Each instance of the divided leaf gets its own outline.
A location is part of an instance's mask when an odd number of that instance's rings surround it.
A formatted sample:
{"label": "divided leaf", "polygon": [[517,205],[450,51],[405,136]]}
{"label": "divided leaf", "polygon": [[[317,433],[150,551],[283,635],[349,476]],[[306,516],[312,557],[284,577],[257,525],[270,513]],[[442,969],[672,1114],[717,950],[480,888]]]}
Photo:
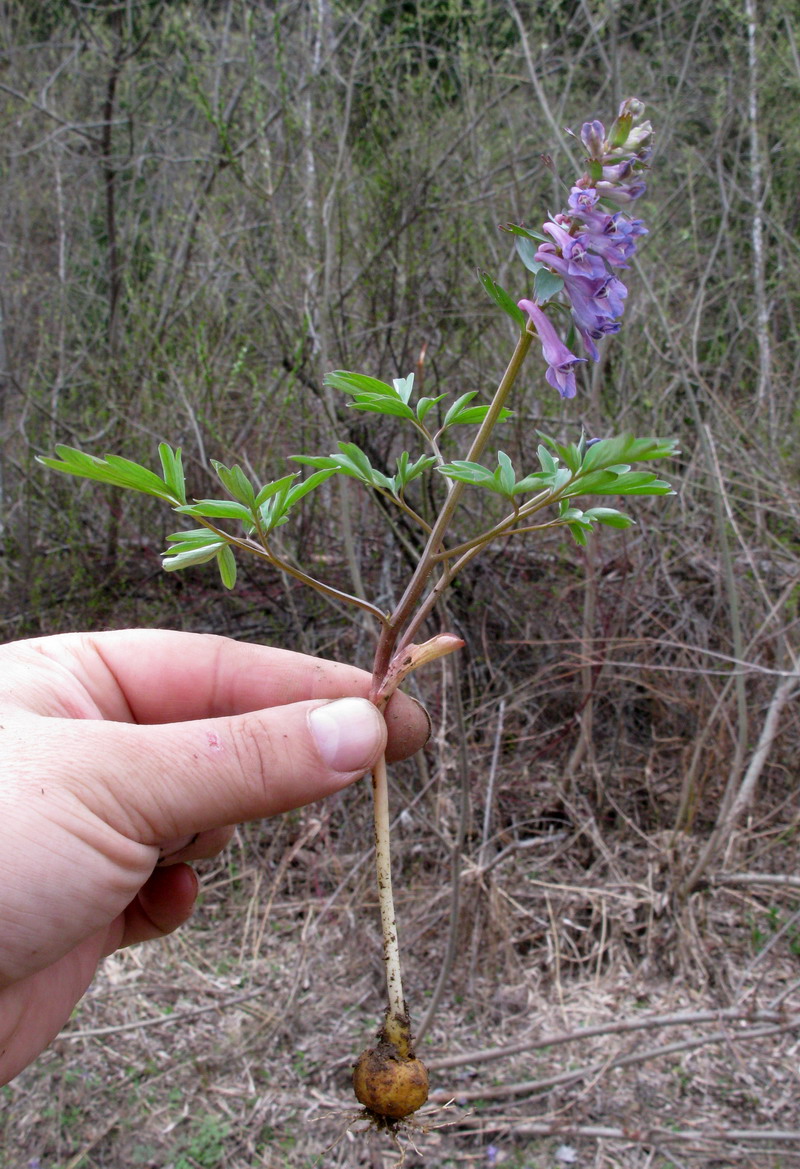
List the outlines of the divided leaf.
{"label": "divided leaf", "polygon": [[334,371],[324,377],[324,384],[340,390],[353,396],[352,408],[357,410],[395,416],[414,421],[416,416],[407,403],[413,390],[414,376],[413,372],[403,379],[396,379],[393,386],[374,378],[348,371]]}
{"label": "divided leaf", "polygon": [[137,463],[114,455],[109,455],[103,458],[87,454],[69,446],[58,444],[55,449],[58,458],[37,456],[37,461],[50,468],[64,473],[138,491],[174,503],[182,502],[179,493],[153,472]]}
{"label": "divided leaf", "polygon": [[291,456],[293,461],[322,470],[339,471],[369,486],[393,492],[395,488],[392,480],[372,466],[368,457],[356,444],[340,442],[338,445],[340,454],[328,456]]}
{"label": "divided leaf", "polygon": [[[457,460],[439,467],[439,471],[448,478],[475,486],[483,487],[508,498],[534,490],[552,489],[556,486],[559,476],[563,477],[563,473],[558,470],[537,472],[517,480],[511,460],[505,452],[497,451],[498,467],[492,471],[480,464],[468,461]],[[566,472],[567,479],[570,472]]]}

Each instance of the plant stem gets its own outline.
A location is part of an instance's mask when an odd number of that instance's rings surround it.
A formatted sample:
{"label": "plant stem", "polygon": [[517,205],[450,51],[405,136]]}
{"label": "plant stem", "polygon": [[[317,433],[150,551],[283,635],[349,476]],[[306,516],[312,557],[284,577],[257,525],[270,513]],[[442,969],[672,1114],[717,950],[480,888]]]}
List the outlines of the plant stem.
{"label": "plant stem", "polygon": [[[416,569],[404,593],[381,632],[373,665],[373,689],[377,691],[389,667],[400,631],[407,621],[423,593],[436,562],[435,557],[439,552],[465,486],[463,482],[455,482],[444,503],[431,532]],[[468,461],[476,461],[483,453],[535,336],[526,329],[519,337],[513,353],[467,456]]]}
{"label": "plant stem", "polygon": [[[392,893],[388,783],[385,758],[381,757],[372,772],[377,879],[389,1008],[380,1038],[394,1045],[401,1060],[412,1056],[412,1037],[403,992],[396,918]],[[414,632],[421,624],[454,574],[446,564],[438,584],[425,599],[418,612],[414,613],[437,563],[444,540],[465,485],[454,481],[443,504],[413,575],[401,599],[388,620],[384,618],[373,667],[372,699],[381,709],[389,697],[383,686],[393,662],[397,661],[397,643],[401,630],[407,626],[399,648],[408,646]],[[479,460],[489,440],[533,340],[533,334],[526,329],[519,337],[513,354],[468,453],[468,460]],[[461,554],[457,568],[467,562],[480,548],[480,543]]]}
{"label": "plant stem", "polygon": [[403,995],[401,970],[396,918],[392,894],[390,847],[390,824],[388,794],[388,780],[385,757],[381,756],[372,773],[377,881],[383,941],[383,952],[389,1005],[382,1036],[396,1047],[401,1058],[407,1058],[410,1052],[410,1026]]}

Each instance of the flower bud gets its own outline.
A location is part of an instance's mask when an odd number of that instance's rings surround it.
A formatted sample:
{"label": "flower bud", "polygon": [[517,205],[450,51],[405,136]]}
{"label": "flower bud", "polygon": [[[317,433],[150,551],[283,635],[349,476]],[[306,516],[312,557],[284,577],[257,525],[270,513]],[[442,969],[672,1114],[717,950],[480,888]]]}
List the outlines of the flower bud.
{"label": "flower bud", "polygon": [[602,159],[605,145],[605,129],[602,123],[596,120],[591,122],[584,123],[581,129],[580,137],[590,159],[598,160]]}

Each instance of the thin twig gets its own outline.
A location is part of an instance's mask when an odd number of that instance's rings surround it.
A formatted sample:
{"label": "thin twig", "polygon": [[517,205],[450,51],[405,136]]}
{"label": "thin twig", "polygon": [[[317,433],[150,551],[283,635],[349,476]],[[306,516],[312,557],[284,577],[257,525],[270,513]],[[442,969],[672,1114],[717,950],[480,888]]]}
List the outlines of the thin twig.
{"label": "thin twig", "polygon": [[752,1023],[781,1023],[785,1021],[784,1013],[776,1011],[752,1011],[742,1007],[734,1007],[715,1011],[682,1012],[670,1015],[645,1016],[641,1018],[625,1019],[587,1027],[580,1027],[572,1031],[555,1033],[521,1041],[517,1043],[456,1054],[428,1061],[430,1069],[440,1069],[484,1062],[530,1051],[576,1042],[581,1042],[594,1037],[652,1029],[688,1026],[726,1021],[745,1020]]}
{"label": "thin twig", "polygon": [[[637,1051],[615,1058],[598,1061],[580,1068],[565,1071],[543,1079],[516,1082],[490,1087],[484,1086],[457,1092],[458,1102],[476,1099],[500,1099],[510,1095],[538,1093],[556,1086],[570,1084],[611,1070],[643,1063],[665,1056],[721,1043],[767,1038],[800,1028],[800,1014],[782,1025],[760,1027],[739,1031],[717,1031],[708,1035],[691,1037],[674,1043]],[[443,1090],[430,1094],[431,1103],[443,1103],[453,1097],[452,1091]],[[429,1061],[429,1068],[434,1065]]]}

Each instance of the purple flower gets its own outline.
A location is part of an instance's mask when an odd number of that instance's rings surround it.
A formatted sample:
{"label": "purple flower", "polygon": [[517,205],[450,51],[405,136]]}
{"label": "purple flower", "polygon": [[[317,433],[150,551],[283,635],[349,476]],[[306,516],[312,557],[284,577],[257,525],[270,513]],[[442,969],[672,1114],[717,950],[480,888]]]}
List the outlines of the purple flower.
{"label": "purple flower", "polygon": [[601,197],[608,199],[622,206],[627,205],[639,198],[644,194],[647,188],[645,183],[639,179],[625,185],[617,185],[611,182],[601,181],[597,183],[597,190]]}
{"label": "purple flower", "polygon": [[572,215],[562,213],[554,217],[554,222],[568,232],[575,223],[580,229],[580,236],[589,250],[613,267],[628,267],[626,261],[636,251],[636,240],[647,232],[641,219],[631,219],[620,211],[610,214],[597,207],[599,196],[595,188],[573,188],[569,200],[569,207]]}
{"label": "purple flower", "polygon": [[556,247],[567,264],[567,269],[570,275],[581,275],[593,277],[603,275],[605,271],[603,260],[598,256],[591,255],[592,242],[588,234],[582,233],[573,236],[559,221],[564,216],[556,216],[554,220],[544,223],[542,230],[553,237],[554,245],[543,244],[541,249]]}
{"label": "purple flower", "polygon": [[580,137],[590,159],[602,159],[605,145],[605,126],[599,121],[595,121],[584,123],[581,129]]}
{"label": "purple flower", "polygon": [[572,213],[580,218],[585,219],[591,215],[599,200],[599,195],[593,187],[586,188],[574,186],[571,190],[567,205]]}
{"label": "purple flower", "polygon": [[[562,295],[569,301],[572,316],[589,358],[600,359],[596,340],[619,331],[628,289],[611,270],[628,268],[639,238],[648,233],[643,223],[620,210],[608,211],[608,202],[625,208],[645,193],[646,185],[641,175],[651,154],[652,130],[649,122],[642,121],[645,105],[633,97],[623,102],[608,134],[600,121],[585,122],[579,137],[588,154],[587,170],[570,190],[567,209],[549,218],[541,228],[550,239],[539,244],[533,259],[563,279]],[[548,364],[547,379],[565,398],[575,395],[574,365],[579,361],[564,345],[539,304],[523,299],[518,305],[527,312],[542,343],[542,352]]]}
{"label": "purple flower", "polygon": [[518,307],[527,312],[534,326],[542,346],[542,354],[549,367],[546,374],[547,382],[558,390],[562,398],[573,398],[576,393],[575,375],[574,370],[576,365],[586,360],[576,356],[569,351],[540,307],[530,300],[524,299],[518,302]]}
{"label": "purple flower", "polygon": [[625,286],[620,280],[608,274],[604,266],[600,277],[591,277],[570,274],[568,262],[550,250],[553,245],[543,244],[536,252],[535,259],[549,266],[564,279],[565,291],[571,302],[573,314],[579,326],[592,330],[599,327],[603,321],[612,320],[621,315],[624,309],[623,300],[627,293]]}

